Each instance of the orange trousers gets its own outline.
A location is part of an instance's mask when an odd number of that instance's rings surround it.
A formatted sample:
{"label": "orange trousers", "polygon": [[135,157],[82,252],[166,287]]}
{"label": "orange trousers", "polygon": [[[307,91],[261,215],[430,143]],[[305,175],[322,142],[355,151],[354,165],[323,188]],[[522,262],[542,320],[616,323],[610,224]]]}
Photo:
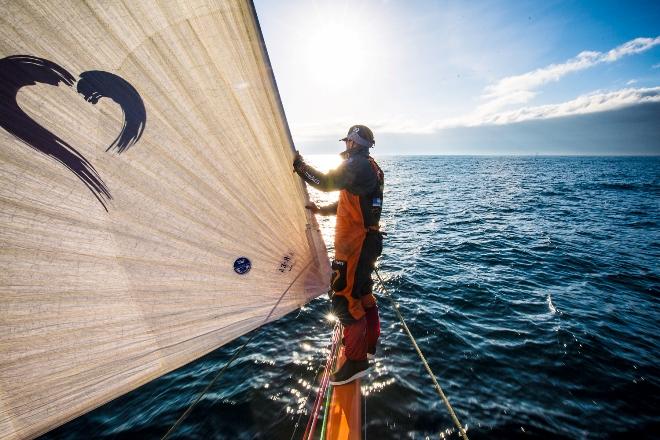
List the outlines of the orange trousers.
{"label": "orange trousers", "polygon": [[373,284],[371,277],[375,263],[382,249],[382,236],[377,233],[369,233],[365,230],[357,229],[352,240],[347,240],[335,247],[335,259],[332,264],[333,274],[331,282],[333,312],[344,326],[344,341],[346,358],[354,360],[365,360],[368,352],[375,352],[376,346],[380,332],[380,325],[376,300],[372,292]]}

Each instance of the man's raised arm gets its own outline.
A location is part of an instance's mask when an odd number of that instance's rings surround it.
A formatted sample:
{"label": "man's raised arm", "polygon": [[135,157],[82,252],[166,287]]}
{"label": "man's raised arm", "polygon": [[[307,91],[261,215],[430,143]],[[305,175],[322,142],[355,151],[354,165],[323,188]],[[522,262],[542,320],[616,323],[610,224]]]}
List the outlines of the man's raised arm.
{"label": "man's raised arm", "polygon": [[347,185],[347,178],[344,166],[340,166],[336,169],[332,170],[325,174],[306,164],[300,154],[297,154],[293,163],[293,167],[296,173],[300,175],[304,180],[315,188],[327,192],[344,189]]}

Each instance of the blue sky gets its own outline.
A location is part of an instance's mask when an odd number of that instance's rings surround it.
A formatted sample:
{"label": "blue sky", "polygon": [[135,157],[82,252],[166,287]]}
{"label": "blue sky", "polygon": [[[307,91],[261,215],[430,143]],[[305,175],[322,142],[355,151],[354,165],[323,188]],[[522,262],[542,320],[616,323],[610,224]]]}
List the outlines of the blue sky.
{"label": "blue sky", "polygon": [[304,153],[331,153],[342,149],[336,141],[352,124],[364,123],[376,133],[376,154],[660,154],[660,2],[554,1],[448,1],[444,2],[381,0],[348,1],[256,0],[255,4],[296,146]]}

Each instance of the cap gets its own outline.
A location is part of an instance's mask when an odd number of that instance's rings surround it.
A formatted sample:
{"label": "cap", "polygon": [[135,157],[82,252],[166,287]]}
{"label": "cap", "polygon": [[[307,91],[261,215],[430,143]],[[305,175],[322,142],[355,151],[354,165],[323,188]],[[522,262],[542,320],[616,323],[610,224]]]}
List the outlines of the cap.
{"label": "cap", "polygon": [[355,125],[350,128],[346,137],[339,141],[344,141],[351,140],[361,146],[369,147],[373,147],[375,143],[374,138],[373,132],[367,127],[363,125]]}

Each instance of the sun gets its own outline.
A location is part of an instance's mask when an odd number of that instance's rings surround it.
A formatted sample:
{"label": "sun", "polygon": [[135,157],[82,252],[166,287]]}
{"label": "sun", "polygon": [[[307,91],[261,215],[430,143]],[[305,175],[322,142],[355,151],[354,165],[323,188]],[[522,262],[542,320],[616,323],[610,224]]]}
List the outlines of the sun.
{"label": "sun", "polygon": [[307,68],[311,79],[319,85],[331,89],[340,89],[354,84],[363,73],[365,68],[364,60],[368,58],[364,51],[363,37],[351,23],[337,20],[327,20],[312,28],[308,39],[307,56]]}

